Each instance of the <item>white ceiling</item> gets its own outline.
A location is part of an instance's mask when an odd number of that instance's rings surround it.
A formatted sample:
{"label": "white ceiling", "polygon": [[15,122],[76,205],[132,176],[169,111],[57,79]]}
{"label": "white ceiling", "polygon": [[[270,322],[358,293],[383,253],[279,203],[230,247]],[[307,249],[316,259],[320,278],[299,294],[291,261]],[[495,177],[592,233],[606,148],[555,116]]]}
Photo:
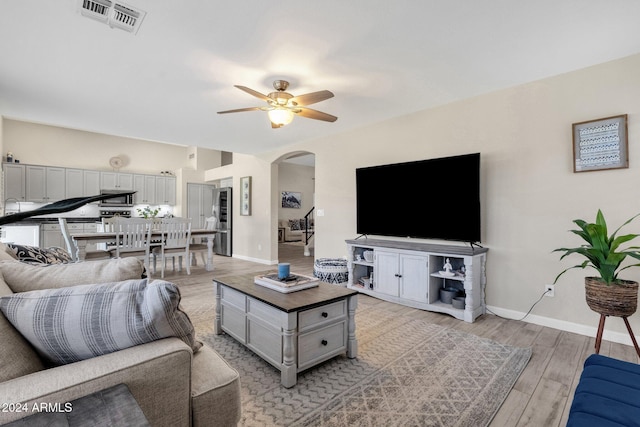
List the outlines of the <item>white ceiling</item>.
{"label": "white ceiling", "polygon": [[[209,0],[160,1],[156,0],[124,0],[128,4],[147,13],[136,36],[79,15],[78,0],[1,0],[0,5],[0,115],[9,118],[123,136],[246,153],[258,153],[321,136],[325,136],[465,98],[627,56],[640,52],[639,0],[547,0],[527,1],[501,0],[325,0],[321,1]],[[264,111],[219,115],[216,111],[262,105],[261,101],[233,87],[237,83],[267,94],[274,79],[289,79],[293,95],[328,89],[336,96],[311,107],[340,117],[335,124],[298,117],[287,127],[272,130]]]}

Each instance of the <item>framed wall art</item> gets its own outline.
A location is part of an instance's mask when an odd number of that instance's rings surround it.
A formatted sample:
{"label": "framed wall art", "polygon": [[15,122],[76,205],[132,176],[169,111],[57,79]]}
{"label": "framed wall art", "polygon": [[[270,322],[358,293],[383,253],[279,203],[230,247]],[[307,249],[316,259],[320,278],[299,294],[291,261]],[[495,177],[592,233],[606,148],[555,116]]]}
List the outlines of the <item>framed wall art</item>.
{"label": "framed wall art", "polygon": [[283,208],[295,208],[300,209],[302,203],[301,198],[301,194],[302,193],[298,192],[282,191],[281,206]]}
{"label": "framed wall art", "polygon": [[587,121],[573,124],[573,138],[574,172],[582,172],[607,169],[628,168],[627,114],[600,119]]}
{"label": "framed wall art", "polygon": [[247,216],[251,216],[251,176],[240,177],[240,215]]}

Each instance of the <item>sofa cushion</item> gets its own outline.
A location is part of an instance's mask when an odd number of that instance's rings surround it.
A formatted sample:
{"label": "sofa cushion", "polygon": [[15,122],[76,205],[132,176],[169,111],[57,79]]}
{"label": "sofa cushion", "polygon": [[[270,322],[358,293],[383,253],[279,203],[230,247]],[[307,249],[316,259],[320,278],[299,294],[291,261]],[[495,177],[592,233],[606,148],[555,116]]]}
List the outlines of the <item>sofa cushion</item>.
{"label": "sofa cushion", "polygon": [[[44,366],[33,348],[11,324],[4,315],[0,314],[0,354],[0,361],[2,361],[2,366],[0,370],[0,383],[42,370]],[[2,279],[0,274],[0,296],[11,295],[11,291]]]}
{"label": "sofa cushion", "polygon": [[20,262],[10,261],[0,261],[0,270],[5,281],[14,293],[46,289],[58,288],[82,284],[116,282],[133,279],[139,279],[143,277],[144,269],[143,263],[135,258],[122,258],[66,264],[44,265],[32,265]]}
{"label": "sofa cushion", "polygon": [[235,426],[240,421],[241,409],[240,381],[238,372],[214,350],[207,346],[203,346],[201,350],[193,355],[193,365],[191,381],[192,408],[193,426]]}
{"label": "sofa cushion", "polygon": [[8,243],[7,247],[15,254],[15,258],[20,261],[32,264],[56,264],[72,262],[72,258],[68,252],[65,249],[57,247],[43,248],[31,246]]}
{"label": "sofa cushion", "polygon": [[92,285],[82,285],[70,287],[27,292],[0,297],[0,310],[20,333],[32,344],[45,360],[53,365],[59,365],[86,359],[168,337],[180,338],[196,352],[202,344],[196,341],[194,328],[189,318],[179,307],[180,294],[176,284],[163,281],[148,282],[147,279]]}
{"label": "sofa cushion", "polygon": [[6,244],[0,242],[0,261],[6,260],[8,261],[12,261],[17,260],[15,253],[10,249],[8,248]]}

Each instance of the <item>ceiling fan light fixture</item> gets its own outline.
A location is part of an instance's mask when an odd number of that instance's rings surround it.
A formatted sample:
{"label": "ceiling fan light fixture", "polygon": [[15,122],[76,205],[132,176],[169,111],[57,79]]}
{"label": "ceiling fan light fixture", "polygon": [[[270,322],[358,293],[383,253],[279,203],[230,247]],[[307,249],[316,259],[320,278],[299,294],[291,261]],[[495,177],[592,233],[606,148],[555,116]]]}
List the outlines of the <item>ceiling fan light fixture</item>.
{"label": "ceiling fan light fixture", "polygon": [[271,122],[275,125],[279,126],[283,126],[291,123],[294,117],[294,113],[288,109],[280,108],[275,108],[268,111],[268,115]]}

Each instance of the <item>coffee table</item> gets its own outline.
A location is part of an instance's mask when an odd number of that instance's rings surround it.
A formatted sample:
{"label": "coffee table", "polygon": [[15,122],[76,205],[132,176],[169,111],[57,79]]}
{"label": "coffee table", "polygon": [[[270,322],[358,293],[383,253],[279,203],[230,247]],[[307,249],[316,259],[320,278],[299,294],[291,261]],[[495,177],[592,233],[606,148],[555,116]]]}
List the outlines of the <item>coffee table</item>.
{"label": "coffee table", "polygon": [[355,334],[355,312],[357,305],[357,291],[320,282],[319,286],[291,293],[282,293],[254,283],[255,276],[274,272],[269,271],[213,279],[217,289],[216,304],[215,333],[220,334],[224,331],[266,361],[281,371],[281,384],[289,389],[296,384],[298,373],[345,352],[348,358],[357,358],[357,340]]}

